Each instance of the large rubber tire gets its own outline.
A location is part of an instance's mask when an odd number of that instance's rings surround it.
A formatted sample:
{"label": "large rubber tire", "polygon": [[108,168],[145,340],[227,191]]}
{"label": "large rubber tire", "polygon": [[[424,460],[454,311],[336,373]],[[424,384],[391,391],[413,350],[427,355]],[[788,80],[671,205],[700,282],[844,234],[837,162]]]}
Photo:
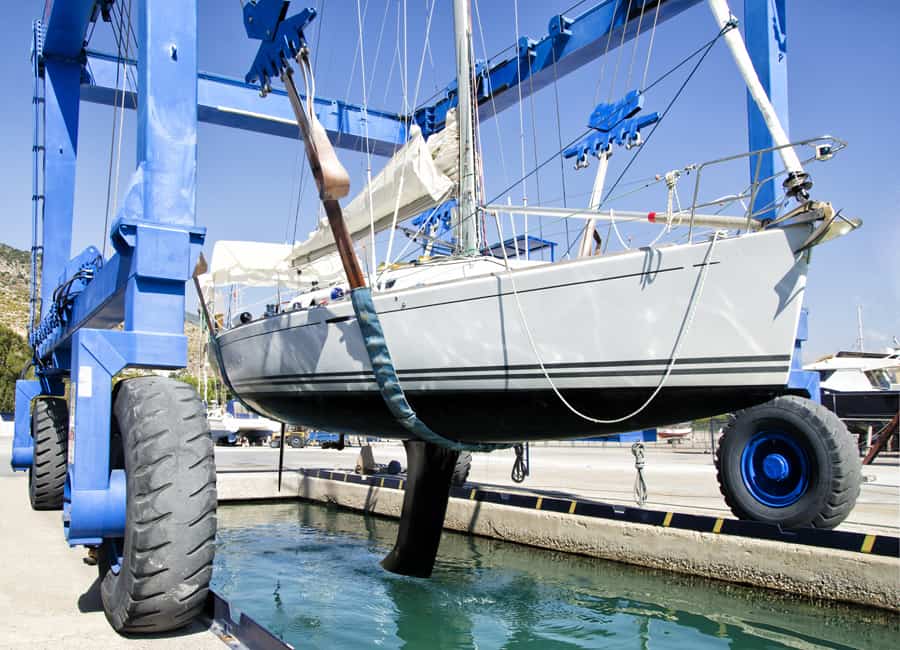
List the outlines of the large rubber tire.
{"label": "large rubber tire", "polygon": [[[835,527],[848,516],[858,497],[862,480],[861,464],[855,442],[840,419],[825,407],[808,399],[792,396],[782,396],[771,401],[739,412],[724,431],[717,451],[716,464],[720,489],[729,507],[738,518],[778,524],[786,528],[811,527],[829,529]],[[778,503],[779,495],[771,496],[759,485],[768,480],[768,485],[779,486],[761,474],[756,478],[751,467],[754,449],[762,449],[759,444],[769,444],[768,450],[778,453],[779,447],[784,449],[784,457],[801,461],[784,464],[785,469],[795,465],[798,470],[782,480],[788,482],[784,490],[790,487],[796,476],[796,493],[787,492],[782,503]]]}
{"label": "large rubber tire", "polygon": [[[201,612],[207,597],[215,549],[217,495],[213,445],[203,404],[192,387],[165,377],[150,376],[124,380],[117,385],[113,400],[114,442],[111,463],[115,468],[118,445],[126,474],[127,503],[124,539],[105,541],[100,553],[101,597],[107,619],[116,631],[131,633],[157,633],[179,628],[187,624]],[[115,434],[121,434],[121,443],[115,445]]]}
{"label": "large rubber tire", "polygon": [[459,454],[453,473],[451,480],[451,485],[455,487],[460,487],[466,484],[471,468],[472,458],[472,452],[461,451]]}
{"label": "large rubber tire", "polygon": [[60,397],[41,397],[34,400],[31,421],[31,431],[34,448],[32,465],[29,471],[29,496],[31,505],[34,510],[62,510],[67,468],[68,415],[66,400]]}
{"label": "large rubber tire", "polygon": [[302,436],[298,434],[292,434],[288,436],[289,447],[296,449],[302,448],[305,446],[304,441]]}

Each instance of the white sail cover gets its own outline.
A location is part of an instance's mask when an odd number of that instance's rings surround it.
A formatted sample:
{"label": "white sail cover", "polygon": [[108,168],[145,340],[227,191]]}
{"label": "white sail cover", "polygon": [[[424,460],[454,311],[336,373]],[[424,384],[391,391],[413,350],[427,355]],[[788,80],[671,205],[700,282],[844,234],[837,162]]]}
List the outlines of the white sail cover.
{"label": "white sail cover", "polygon": [[339,279],[343,273],[340,259],[336,253],[325,256],[309,267],[302,269],[302,273],[290,265],[291,252],[294,247],[290,244],[283,244],[248,241],[235,241],[223,240],[215,243],[208,271],[200,277],[201,286],[205,289],[232,285],[266,287],[278,286],[291,289],[308,289],[315,281],[324,286]]}
{"label": "white sail cover", "polygon": [[[396,210],[398,223],[442,203],[451,197],[456,186],[459,142],[455,110],[448,113],[445,128],[425,141],[418,126],[412,125],[410,139],[388,162],[367,188],[358,194],[343,210],[344,219],[352,239],[357,240],[370,235],[372,221],[376,232],[390,228]],[[333,237],[326,219],[323,219],[307,239],[295,246],[291,257],[293,266],[302,267],[336,250]]]}

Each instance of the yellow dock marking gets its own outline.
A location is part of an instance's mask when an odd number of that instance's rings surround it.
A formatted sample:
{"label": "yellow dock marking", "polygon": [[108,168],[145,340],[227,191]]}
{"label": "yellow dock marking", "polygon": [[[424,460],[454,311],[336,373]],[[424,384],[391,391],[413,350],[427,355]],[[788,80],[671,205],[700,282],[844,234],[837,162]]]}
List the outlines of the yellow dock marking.
{"label": "yellow dock marking", "polygon": [[474,500],[477,492],[477,488],[472,488],[470,492],[469,498],[470,500]]}
{"label": "yellow dock marking", "polygon": [[383,488],[384,486],[384,479],[383,476],[380,480],[380,485],[379,487]]}
{"label": "yellow dock marking", "polygon": [[404,481],[402,480],[399,481],[398,489],[402,490],[403,489]]}
{"label": "yellow dock marking", "polygon": [[720,518],[718,519],[717,519],[713,528],[713,533],[719,534],[721,531],[724,521],[724,520]]}
{"label": "yellow dock marking", "polygon": [[542,501],[543,497],[541,496],[540,495],[537,499],[535,507],[536,510],[540,510],[542,505]]}
{"label": "yellow dock marking", "polygon": [[569,507],[568,512],[570,514],[574,514],[576,508],[577,502],[574,500],[572,500]]}
{"label": "yellow dock marking", "polygon": [[669,527],[671,523],[673,517],[673,513],[671,512],[667,512],[662,525],[665,527]]}
{"label": "yellow dock marking", "polygon": [[344,482],[349,482],[349,479],[350,475],[348,474],[344,474]]}
{"label": "yellow dock marking", "polygon": [[863,543],[861,548],[861,552],[866,553],[870,553],[875,543],[876,535],[866,535]]}

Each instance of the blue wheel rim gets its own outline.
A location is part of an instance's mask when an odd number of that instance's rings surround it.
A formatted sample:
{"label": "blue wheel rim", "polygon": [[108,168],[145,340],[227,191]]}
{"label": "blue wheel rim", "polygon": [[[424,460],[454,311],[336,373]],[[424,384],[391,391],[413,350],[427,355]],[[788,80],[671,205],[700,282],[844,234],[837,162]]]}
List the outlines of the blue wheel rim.
{"label": "blue wheel rim", "polygon": [[763,505],[774,508],[787,507],[797,502],[807,490],[810,480],[810,464],[807,452],[790,436],[780,430],[765,430],[757,433],[746,445],[741,456],[741,473],[744,484],[753,497]]}

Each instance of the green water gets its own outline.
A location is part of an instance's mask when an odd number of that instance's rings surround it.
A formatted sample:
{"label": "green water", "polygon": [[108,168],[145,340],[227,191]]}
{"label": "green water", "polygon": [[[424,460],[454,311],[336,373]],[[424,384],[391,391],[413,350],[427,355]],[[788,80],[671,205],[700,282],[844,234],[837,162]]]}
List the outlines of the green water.
{"label": "green water", "polygon": [[895,615],[788,598],[772,593],[445,532],[432,580],[399,577],[383,571],[377,563],[391,547],[398,527],[394,521],[364,516],[319,505],[295,504],[222,506],[213,587],[232,603],[234,617],[242,610],[296,648],[636,648],[702,650],[708,648],[896,648],[900,626]]}

